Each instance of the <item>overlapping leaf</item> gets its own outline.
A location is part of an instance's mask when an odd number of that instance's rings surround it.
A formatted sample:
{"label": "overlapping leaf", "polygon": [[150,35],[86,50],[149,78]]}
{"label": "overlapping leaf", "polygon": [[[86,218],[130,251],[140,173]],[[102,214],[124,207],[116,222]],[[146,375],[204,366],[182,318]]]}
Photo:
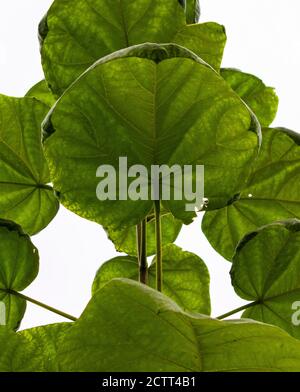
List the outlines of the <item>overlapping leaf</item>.
{"label": "overlapping leaf", "polygon": [[255,230],[259,227],[280,220],[292,218],[300,218],[300,186],[300,138],[299,134],[283,129],[265,129],[263,133],[263,142],[260,156],[248,181],[240,193],[225,208],[205,214],[202,225],[203,231],[210,243],[222,255],[230,261],[238,243],[247,233]]}
{"label": "overlapping leaf", "polygon": [[235,69],[222,69],[221,74],[222,76],[236,92],[249,106],[253,111],[259,120],[262,127],[268,127],[274,121],[278,108],[278,103],[279,101],[274,88],[265,86],[262,80],[253,75],[245,73]]}
{"label": "overlapping leaf", "polygon": [[[83,72],[97,60],[104,56],[126,47],[147,42],[160,43],[174,42],[190,49],[214,67],[219,69],[223,53],[226,37],[223,26],[213,23],[206,23],[198,25],[186,25],[185,10],[178,0],[141,0],[137,1],[127,0],[121,0],[117,2],[110,0],[55,0],[48,13],[41,23],[40,28],[41,49],[43,66],[47,80],[51,88],[58,96]],[[193,23],[198,11],[194,1],[188,1],[187,10],[187,20]]]}
{"label": "overlapping leaf", "polygon": [[[205,196],[209,199],[208,210],[223,207],[230,197],[240,189],[240,184],[248,173],[249,167],[257,153],[260,130],[255,118],[222,78],[213,70],[192,53],[176,45],[165,45],[145,44],[119,52],[98,62],[69,88],[50,113],[44,125],[46,154],[55,188],[59,191],[61,202],[75,213],[115,230],[137,224],[152,211],[152,200],[120,200],[117,188],[116,200],[99,201],[96,197],[96,190],[99,183],[96,173],[99,166],[110,165],[116,170],[117,177],[121,176],[119,169],[119,157],[127,157],[128,168],[138,164],[146,168],[149,176],[153,165],[178,165],[205,166]],[[163,207],[185,223],[190,223],[195,214],[186,210],[187,199],[175,200],[172,190],[169,200],[162,201]],[[128,181],[128,187],[133,181],[131,177]]]}
{"label": "overlapping leaf", "polygon": [[0,308],[5,311],[5,317],[1,313],[4,323],[10,328],[17,329],[24,315],[26,307],[26,301],[12,294],[11,291],[22,291],[34,280],[38,273],[39,263],[39,259],[38,252],[31,242],[29,237],[23,233],[20,227],[11,222],[0,220],[0,301],[5,304],[5,309]]}
{"label": "overlapping leaf", "polygon": [[41,143],[41,124],[49,108],[42,103],[32,98],[14,98],[0,95],[0,218],[8,219],[16,222],[22,226],[25,232],[33,235],[46,227],[56,214],[59,205],[52,188],[47,185],[50,181],[48,168],[44,156]]}
{"label": "overlapping leaf", "polygon": [[[163,290],[164,294],[173,299],[182,308],[189,311],[205,314],[210,314],[209,275],[207,268],[203,261],[196,255],[192,253],[183,251],[182,249],[174,245],[168,245],[163,248],[164,271],[163,272]],[[121,256],[110,260],[101,266],[95,278],[93,285],[93,292],[94,294],[113,278],[125,278],[138,280],[138,262],[137,258],[126,256]],[[150,287],[156,288],[156,258],[154,258],[152,263],[148,270],[148,283]]]}
{"label": "overlapping leaf", "polygon": [[292,305],[300,299],[300,277],[299,273],[300,265],[300,220],[290,220],[280,223],[272,224],[250,234],[241,242],[233,259],[233,264],[231,273],[232,279],[232,283],[238,295],[245,299],[257,303],[243,313],[243,317],[250,318],[267,323],[276,325],[287,331],[296,338],[300,339],[300,333],[299,324],[293,322],[293,315],[297,309]]}
{"label": "overlapping leaf", "polygon": [[[113,280],[98,291],[78,321],[73,324],[63,332],[57,325],[42,328],[43,339],[38,339],[39,348],[34,346],[34,340],[24,342],[24,336],[8,336],[6,329],[0,329],[0,341],[4,348],[0,353],[0,371],[49,370],[49,362],[44,370],[45,357],[55,358],[57,368],[61,371],[108,371],[112,372],[123,371],[209,371],[300,371],[300,342],[290,336],[279,328],[248,321],[220,321],[196,314],[186,314],[173,302],[158,292],[132,281],[124,280]],[[58,332],[59,344],[54,343]],[[40,334],[37,327],[34,334]]]}
{"label": "overlapping leaf", "polygon": [[29,97],[35,98],[40,101],[46,105],[50,107],[55,103],[55,99],[53,95],[48,87],[47,83],[44,79],[35,85],[27,92],[26,96]]}
{"label": "overlapping leaf", "polygon": [[[119,230],[115,230],[108,228],[106,230],[109,238],[114,244],[118,252],[122,252],[133,256],[137,256],[137,250],[136,227],[132,226]],[[174,218],[171,214],[166,212],[162,214],[161,220],[162,230],[162,244],[174,243],[182,227],[182,223]],[[156,247],[155,226],[154,214],[152,213],[147,216],[147,255],[149,256],[153,255],[156,251]]]}

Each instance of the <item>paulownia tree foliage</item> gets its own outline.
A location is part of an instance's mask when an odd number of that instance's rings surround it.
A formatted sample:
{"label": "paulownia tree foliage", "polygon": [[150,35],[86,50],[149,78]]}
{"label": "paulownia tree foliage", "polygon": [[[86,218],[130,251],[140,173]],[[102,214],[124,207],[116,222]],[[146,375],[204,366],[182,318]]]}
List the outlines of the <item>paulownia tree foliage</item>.
{"label": "paulownia tree foliage", "polygon": [[[1,313],[0,340],[0,371],[300,371],[300,251],[300,134],[284,128],[270,128],[279,106],[276,92],[255,76],[235,69],[221,69],[221,62],[226,39],[225,28],[215,23],[199,23],[200,8],[198,0],[55,0],[38,28],[45,79],[33,86],[23,98],[0,97],[0,300],[6,311]],[[236,293],[248,303],[215,319],[210,317],[209,271],[200,257],[173,245],[183,225],[191,223],[196,216],[195,212],[186,210],[187,199],[178,200],[171,192],[169,199],[152,200],[148,198],[100,200],[96,197],[97,169],[101,164],[115,167],[118,182],[124,175],[117,163],[120,157],[127,157],[128,167],[139,164],[150,170],[153,165],[203,165],[205,169],[203,204],[194,206],[205,212],[201,227],[211,245],[225,258],[232,262],[231,279]],[[98,223],[104,228],[120,255],[102,264],[93,281],[91,301],[78,319],[21,293],[38,275],[39,257],[30,237],[45,228],[58,212],[59,202],[78,215]],[[24,314],[27,300],[72,321],[17,332]],[[242,320],[222,320],[244,309]],[[192,186],[197,187],[199,178],[192,174]],[[134,178],[128,178],[128,186],[134,185]]]}

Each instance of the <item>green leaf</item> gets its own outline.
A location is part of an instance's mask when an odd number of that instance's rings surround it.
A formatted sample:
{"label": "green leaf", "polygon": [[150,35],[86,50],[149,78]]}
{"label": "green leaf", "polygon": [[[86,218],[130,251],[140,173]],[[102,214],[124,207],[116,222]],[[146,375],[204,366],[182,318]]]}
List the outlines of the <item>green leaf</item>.
{"label": "green leaf", "polygon": [[0,300],[5,306],[5,325],[13,329],[18,329],[25,312],[26,306],[26,301],[12,294],[11,291],[23,291],[37,277],[39,266],[39,258],[38,251],[31,242],[29,236],[23,233],[20,227],[11,222],[0,220]]}
{"label": "green leaf", "polygon": [[[183,251],[181,248],[171,244],[163,248],[163,260],[164,264],[163,279],[163,290],[164,294],[176,301],[179,306],[186,310],[210,315],[209,274],[207,268],[203,261],[196,255],[192,253]],[[121,256],[108,261],[101,266],[96,275],[93,285],[93,295],[113,278],[125,278],[138,280],[138,262],[137,258],[126,256]],[[149,287],[156,288],[156,259],[155,257],[148,271]]]}
{"label": "green leaf", "polygon": [[[136,229],[136,225],[131,227],[126,227],[120,230],[115,230],[108,228],[105,229],[107,233],[109,238],[114,244],[118,252],[122,252],[133,256],[137,256],[137,248]],[[180,231],[182,227],[182,223],[174,218],[170,213],[164,212],[166,213],[162,213],[161,221],[162,229],[162,243],[167,244],[175,242]],[[154,213],[152,213],[147,216],[147,255],[150,256],[156,253],[156,247],[155,226]]]}
{"label": "green leaf", "polygon": [[300,277],[298,272],[300,267],[300,220],[289,220],[266,226],[246,236],[239,245],[233,260],[233,264],[231,272],[232,282],[236,292],[240,297],[257,303],[245,311],[242,317],[251,318],[260,321],[278,326],[290,333],[293,336],[300,339],[300,334],[299,323],[293,323],[293,316],[296,312],[297,308],[293,308],[293,304],[300,300]]}
{"label": "green leaf", "polygon": [[55,99],[53,95],[48,87],[47,83],[44,79],[31,88],[27,93],[26,96],[35,98],[40,101],[46,105],[50,107],[54,105],[55,101]]}
{"label": "green leaf", "polygon": [[200,4],[199,0],[185,0],[186,4],[185,6],[186,12],[186,19],[188,24],[193,24],[198,22],[200,17]]}
{"label": "green leaf", "polygon": [[[185,313],[172,301],[157,291],[132,281],[123,279],[111,281],[97,292],[78,321],[68,327],[53,325],[15,334],[0,326],[0,371],[46,371],[56,369],[67,372],[72,371],[102,372],[133,371],[161,372],[174,371],[204,371],[208,372],[225,371],[300,371],[300,342],[278,328],[250,321],[221,321],[197,314]],[[28,334],[35,338],[28,338]]]}
{"label": "green leaf", "polygon": [[239,194],[225,208],[205,214],[202,224],[202,229],[210,243],[226,259],[231,260],[238,242],[248,233],[275,221],[293,218],[300,218],[300,189],[299,185],[300,179],[300,135],[291,131],[279,128],[277,129],[264,129],[263,134],[263,142],[260,155],[255,165],[252,173],[247,183]]}
{"label": "green leaf", "polygon": [[99,289],[100,289],[113,279],[118,278],[125,278],[137,281],[139,273],[138,272],[138,261],[136,257],[130,256],[119,256],[105,262],[99,269],[96,274],[95,278],[93,282],[92,290],[92,294],[95,295]]}
{"label": "green leaf", "polygon": [[[46,78],[52,90],[59,96],[81,74],[98,59],[123,48],[147,42],[158,43],[167,43],[172,42],[184,46],[193,51],[219,71],[226,39],[226,35],[223,27],[215,23],[205,23],[200,25],[186,26],[185,11],[177,0],[122,0],[117,4],[112,4],[112,0],[55,0],[47,14],[40,24],[39,32],[40,34],[42,61]],[[191,18],[191,5],[188,5],[188,18]]]}
{"label": "green leaf", "polygon": [[26,341],[26,339],[5,327],[0,326],[0,372],[25,372],[42,371],[43,369],[41,358],[36,356],[36,346]]}
{"label": "green leaf", "polygon": [[222,77],[228,82],[231,87],[248,105],[256,115],[262,127],[267,127],[272,123],[275,118],[277,113],[279,100],[274,88],[265,86],[262,80],[253,75],[245,73],[235,69],[222,69],[221,72]]}
{"label": "green leaf", "polygon": [[161,294],[143,285],[127,280],[114,280],[97,292],[78,322],[68,331],[58,349],[57,358],[61,371],[108,371],[112,372],[123,371],[178,371],[300,371],[300,342],[277,328],[252,322],[225,322],[211,319],[205,316],[184,313],[176,304]]}
{"label": "green leaf", "polygon": [[29,344],[35,347],[35,357],[39,359],[41,368],[42,368],[44,372],[56,372],[60,371],[59,364],[57,360],[57,351],[59,347],[63,342],[64,334],[69,331],[73,324],[71,323],[58,323],[56,324],[48,325],[25,330],[18,333],[18,334],[26,339]]}
{"label": "green leaf", "polygon": [[[248,173],[250,165],[257,153],[260,130],[256,120],[243,103],[218,74],[191,52],[176,45],[165,45],[145,44],[116,53],[101,60],[92,67],[67,90],[50,113],[44,124],[45,148],[53,182],[60,195],[60,201],[68,208],[79,215],[116,230],[135,225],[147,216],[154,206],[151,200],[122,200],[117,189],[116,200],[99,201],[96,197],[96,190],[100,180],[95,176],[99,165],[111,165],[116,170],[117,178],[125,176],[119,169],[119,157],[128,157],[128,167],[138,164],[143,165],[150,173],[153,165],[179,165],[181,170],[184,165],[205,165],[205,196],[209,199],[208,210],[223,207],[231,196],[240,190],[240,184]],[[170,200],[162,200],[163,207],[185,223],[190,223],[196,213],[186,211],[187,200],[175,200],[172,189]],[[129,179],[127,184],[132,184],[133,179]]]}
{"label": "green leaf", "polygon": [[49,109],[43,104],[32,98],[14,98],[0,95],[0,190],[0,218],[11,220],[21,225],[26,233],[35,234],[47,226],[57,213],[59,205],[52,188],[48,185],[50,181],[48,168],[44,156],[41,143],[41,123]]}

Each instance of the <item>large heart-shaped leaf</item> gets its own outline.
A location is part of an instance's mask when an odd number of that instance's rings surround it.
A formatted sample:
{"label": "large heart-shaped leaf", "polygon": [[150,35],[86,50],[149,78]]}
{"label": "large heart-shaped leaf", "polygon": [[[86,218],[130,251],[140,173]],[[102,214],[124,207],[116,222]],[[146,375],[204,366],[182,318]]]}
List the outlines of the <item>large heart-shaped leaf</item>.
{"label": "large heart-shaped leaf", "polygon": [[[174,245],[168,245],[163,248],[163,258],[164,262],[163,277],[163,290],[164,294],[173,299],[180,306],[184,309],[190,311],[205,314],[210,314],[209,273],[205,264],[198,256],[192,253],[183,251],[182,249]],[[93,293],[95,293],[111,280],[115,278],[126,278],[138,280],[138,262],[137,258],[126,256],[121,256],[108,261],[102,265],[98,271],[93,284]],[[150,287],[156,288],[156,258],[154,258],[152,263],[148,270],[148,283]]]}
{"label": "large heart-shaped leaf", "polygon": [[274,88],[265,86],[262,80],[253,75],[234,69],[222,69],[221,74],[222,76],[236,92],[249,106],[253,111],[257,117],[262,127],[267,127],[274,121],[278,108],[279,100]]}
{"label": "large heart-shaped leaf", "polygon": [[[182,170],[184,165],[205,165],[205,195],[208,199],[208,210],[225,206],[230,197],[238,191],[257,152],[260,129],[255,118],[222,78],[210,67],[189,51],[176,45],[164,45],[146,44],[121,51],[98,62],[73,84],[57,102],[44,124],[45,147],[53,182],[60,195],[60,200],[65,206],[79,215],[114,229],[135,225],[147,216],[154,206],[149,197],[142,200],[121,200],[118,186],[116,190],[116,200],[99,201],[95,194],[100,180],[96,176],[99,166],[110,165],[116,170],[117,179],[127,177],[119,168],[119,157],[127,157],[128,168],[139,163],[150,174],[155,165],[179,166]],[[163,207],[185,223],[190,223],[195,213],[186,210],[187,199],[175,200],[173,190],[169,200],[162,200]],[[130,177],[128,187],[135,180]],[[151,182],[143,182],[152,189]]]}
{"label": "large heart-shaped leaf", "polygon": [[211,244],[221,255],[230,260],[239,241],[249,232],[253,231],[257,228],[278,220],[293,218],[300,218],[300,189],[299,185],[300,179],[300,135],[285,129],[265,129],[263,133],[263,142],[260,156],[248,181],[243,190],[225,208],[205,214],[202,225],[202,230]]}
{"label": "large heart-shaped leaf", "polygon": [[[97,60],[104,56],[126,47],[147,42],[160,43],[167,43],[172,42],[186,47],[194,52],[214,67],[219,69],[226,40],[224,27],[214,23],[207,23],[187,26],[184,7],[179,4],[178,0],[118,0],[56,0],[40,24],[40,33],[42,61],[46,78],[51,88],[58,96],[83,72]],[[192,19],[192,2],[188,1],[188,20]]]}
{"label": "large heart-shaped leaf", "polygon": [[[122,229],[118,230],[114,230],[106,227],[106,231],[110,240],[113,242],[118,252],[122,252],[133,256],[137,256],[137,249],[136,226],[126,227]],[[175,242],[180,231],[182,227],[182,223],[178,220],[174,218],[171,214],[167,212],[163,212],[161,217],[162,235],[162,243],[166,245],[167,244]],[[149,256],[153,255],[156,251],[155,221],[154,213],[152,212],[146,217],[147,223],[147,255]]]}
{"label": "large heart-shaped leaf", "polygon": [[[5,338],[4,345],[5,350],[0,352],[0,370],[10,371],[15,370],[21,371],[35,365],[38,371],[44,366],[44,357],[50,356],[47,347],[51,347],[50,358],[55,358],[59,371],[93,371],[97,372],[138,371],[165,371],[205,371],[209,372],[222,371],[300,371],[300,342],[290,336],[279,328],[248,321],[220,321],[196,314],[186,314],[172,301],[160,293],[136,282],[125,280],[113,280],[98,291],[79,320],[64,332],[56,325],[43,328],[43,338],[38,340],[40,349],[31,347],[34,341],[24,343],[23,336],[8,337],[7,332],[0,328],[0,344]],[[56,331],[59,337],[59,344],[54,343]],[[29,360],[35,351],[33,362]]]}
{"label": "large heart-shaped leaf", "polygon": [[57,213],[59,205],[52,188],[48,185],[50,181],[48,167],[44,157],[41,142],[41,124],[49,108],[42,103],[32,98],[14,98],[0,95],[0,218],[12,220],[21,225],[26,233],[35,234],[47,226]]}
{"label": "large heart-shaped leaf", "polygon": [[47,83],[44,79],[36,84],[27,92],[26,96],[35,98],[40,101],[46,105],[50,107],[54,105],[55,101],[55,99],[47,84]]}
{"label": "large heart-shaped leaf", "polygon": [[276,325],[284,329],[292,335],[300,340],[300,334],[299,323],[293,322],[293,315],[297,310],[292,306],[300,299],[300,277],[299,273],[300,265],[300,220],[290,220],[284,222],[268,225],[261,229],[246,236],[239,245],[233,260],[233,264],[231,272],[232,282],[236,292],[240,297],[254,302],[253,306],[249,308],[244,312],[242,317],[250,318],[267,323]]}
{"label": "large heart-shaped leaf", "polygon": [[29,237],[22,231],[20,227],[11,222],[0,220],[0,300],[5,306],[5,324],[10,328],[17,329],[24,315],[26,307],[26,301],[11,293],[21,291],[22,291],[34,280],[38,273],[39,265],[39,258],[38,251],[31,242]]}

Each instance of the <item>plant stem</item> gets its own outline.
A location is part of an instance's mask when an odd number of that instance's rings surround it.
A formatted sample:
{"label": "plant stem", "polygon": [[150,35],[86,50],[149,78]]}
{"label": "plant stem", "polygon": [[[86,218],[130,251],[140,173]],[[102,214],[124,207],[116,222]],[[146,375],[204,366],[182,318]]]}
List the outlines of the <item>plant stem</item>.
{"label": "plant stem", "polygon": [[156,244],[156,286],[157,290],[161,292],[163,287],[163,278],[162,257],[162,239],[161,226],[160,205],[160,200],[158,200],[154,202],[155,215],[155,222]]}
{"label": "plant stem", "polygon": [[141,223],[137,225],[137,248],[138,252],[139,270],[139,281],[144,284],[148,284],[148,274],[147,253],[147,219],[144,219]]}
{"label": "plant stem", "polygon": [[147,221],[145,218],[142,222],[141,227],[141,242],[140,263],[140,282],[146,284],[148,283],[148,275],[147,254]]}
{"label": "plant stem", "polygon": [[73,316],[61,311],[54,308],[38,301],[27,296],[16,291],[10,289],[8,290],[2,290],[9,294],[10,294],[23,299],[36,305],[41,307],[45,309],[61,316],[72,321],[76,321],[78,319],[77,318]]}
{"label": "plant stem", "polygon": [[141,223],[140,223],[136,225],[136,237],[137,249],[137,253],[138,259],[140,262],[141,248]]}
{"label": "plant stem", "polygon": [[260,303],[258,302],[260,301],[255,301],[253,302],[252,302],[240,307],[233,310],[218,317],[216,318],[220,320],[221,320],[226,318],[239,312],[245,310],[254,306]]}

